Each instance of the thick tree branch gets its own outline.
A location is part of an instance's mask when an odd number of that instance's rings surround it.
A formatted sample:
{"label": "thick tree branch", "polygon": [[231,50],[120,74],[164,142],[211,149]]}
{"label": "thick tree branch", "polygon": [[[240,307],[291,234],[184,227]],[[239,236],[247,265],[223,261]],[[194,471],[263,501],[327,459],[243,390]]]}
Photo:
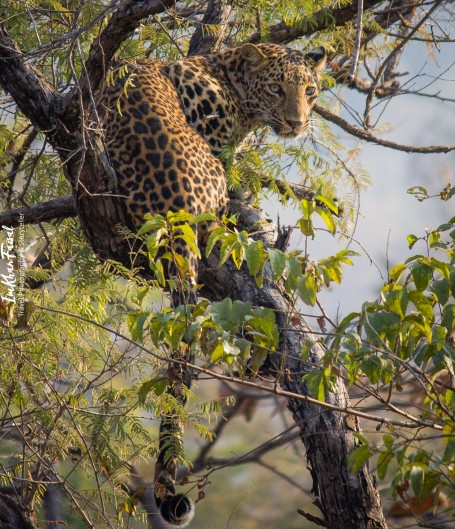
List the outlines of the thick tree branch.
{"label": "thick tree branch", "polygon": [[175,4],[175,0],[123,0],[100,35],[92,44],[89,55],[84,67],[84,72],[76,85],[66,97],[66,103],[71,110],[81,99],[85,104],[89,99],[89,94],[97,90],[105,76],[106,72],[115,53],[123,42],[132,35],[141,20],[149,16],[158,14]]}
{"label": "thick tree branch", "polygon": [[[196,29],[191,38],[189,47],[188,56],[195,55],[202,55],[219,49],[225,35],[228,20],[232,10],[232,4],[219,0],[209,0],[206,11],[200,25]],[[212,25],[210,29],[205,26]]]}
{"label": "thick tree branch", "polygon": [[9,36],[3,26],[0,24],[0,83],[3,87],[12,97],[21,110],[27,108],[25,113],[32,123],[40,130],[49,132],[56,127],[58,113],[62,106],[61,97],[47,82],[41,74],[32,64]]}
{"label": "thick tree branch", "polygon": [[0,214],[0,225],[5,225],[11,227],[18,227],[21,223],[28,224],[42,222],[48,222],[52,220],[61,219],[69,217],[73,217],[77,215],[76,202],[73,197],[57,198],[47,202],[35,204],[28,207],[23,207],[4,212]]}
{"label": "thick tree branch", "polygon": [[[298,24],[292,26],[283,22],[271,27],[268,42],[279,44],[285,44],[302,37],[309,36],[332,27],[343,26],[348,22],[354,20],[357,16],[357,1],[338,9],[322,9],[314,14],[310,17],[302,17]],[[371,0],[364,0],[364,11],[380,5],[383,1]],[[257,43],[261,41],[261,36],[257,31],[248,40],[248,42]]]}
{"label": "thick tree branch", "polygon": [[357,127],[351,124],[342,118],[331,112],[325,108],[319,105],[315,105],[314,110],[318,114],[325,119],[335,124],[351,135],[365,141],[393,149],[410,153],[419,153],[423,154],[438,153],[446,153],[455,150],[455,146],[427,146],[417,147],[412,145],[400,144],[379,138],[371,133]]}
{"label": "thick tree branch", "polygon": [[[78,215],[76,200],[72,197],[69,196],[57,198],[46,202],[39,203],[24,207],[17,208],[0,213],[0,225],[6,225],[10,227],[17,227],[21,224],[32,224],[40,222],[47,222],[76,216]],[[275,185],[282,194],[292,191],[298,200],[304,199],[311,200],[314,198],[314,192],[309,188],[300,184],[280,180],[276,180],[272,182],[264,182],[264,187],[268,188]]]}

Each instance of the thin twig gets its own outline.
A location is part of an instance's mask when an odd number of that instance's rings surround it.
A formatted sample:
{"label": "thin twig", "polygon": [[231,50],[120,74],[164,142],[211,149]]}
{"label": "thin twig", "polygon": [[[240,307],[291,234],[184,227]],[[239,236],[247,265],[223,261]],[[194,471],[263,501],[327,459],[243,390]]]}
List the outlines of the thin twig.
{"label": "thin twig", "polygon": [[357,27],[352,60],[350,72],[348,76],[348,81],[353,81],[356,76],[359,58],[360,52],[362,31],[363,27],[363,0],[358,0],[357,11]]}
{"label": "thin twig", "polygon": [[[364,117],[365,127],[367,130],[371,129],[371,109],[374,97],[383,75],[389,63],[402,49],[408,41],[428,20],[436,9],[439,7],[443,0],[436,0],[432,7],[428,11],[425,15],[414,27],[405,38],[400,41],[381,65],[373,82],[366,99]],[[447,152],[446,150],[441,152]]]}

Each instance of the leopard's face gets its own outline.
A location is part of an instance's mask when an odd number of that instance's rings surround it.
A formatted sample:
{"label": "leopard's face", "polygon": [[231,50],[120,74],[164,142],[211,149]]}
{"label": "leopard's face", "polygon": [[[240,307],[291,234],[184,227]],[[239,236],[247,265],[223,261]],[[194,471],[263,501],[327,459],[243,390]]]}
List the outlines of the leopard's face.
{"label": "leopard's face", "polygon": [[253,119],[260,125],[270,126],[277,135],[284,138],[296,138],[302,135],[308,128],[310,112],[316,101],[318,94],[318,72],[325,66],[326,54],[324,49],[320,48],[307,54],[273,45],[263,45],[255,46],[251,44],[242,46],[241,53],[242,57],[245,61],[244,72],[246,98],[243,104],[246,110],[251,113]]}

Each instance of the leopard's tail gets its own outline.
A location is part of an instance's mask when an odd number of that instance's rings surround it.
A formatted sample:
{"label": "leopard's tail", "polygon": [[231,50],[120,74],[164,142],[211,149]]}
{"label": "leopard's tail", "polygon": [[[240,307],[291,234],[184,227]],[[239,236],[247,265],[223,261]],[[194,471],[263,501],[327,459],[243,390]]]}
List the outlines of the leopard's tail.
{"label": "leopard's tail", "polygon": [[183,449],[183,428],[177,419],[166,416],[162,419],[160,427],[160,444],[155,473],[155,500],[160,513],[163,519],[172,526],[182,528],[187,526],[193,518],[195,510],[194,504],[190,498],[183,494],[176,494],[175,489],[179,458],[177,456]]}
{"label": "leopard's tail", "polygon": [[[154,491],[156,504],[163,519],[172,526],[180,528],[186,527],[192,519],[195,511],[194,504],[190,498],[183,494],[176,494],[175,485],[177,477],[178,463],[184,451],[183,444],[184,427],[180,419],[174,415],[168,415],[162,416],[159,435],[159,450],[155,468]],[[188,272],[187,277],[182,278],[177,266],[171,260],[169,266],[169,276],[171,280],[175,280],[176,288],[171,293],[171,306],[175,308],[182,304],[186,308],[197,303],[196,279],[197,275],[197,257],[184,245],[179,245],[176,251],[182,255],[188,262]],[[166,391],[173,396],[180,405],[184,406],[186,402],[185,389],[191,387],[191,373],[187,367],[180,362],[171,362],[175,359],[192,362],[190,355],[187,338],[178,351],[173,352],[168,369],[169,386]]]}

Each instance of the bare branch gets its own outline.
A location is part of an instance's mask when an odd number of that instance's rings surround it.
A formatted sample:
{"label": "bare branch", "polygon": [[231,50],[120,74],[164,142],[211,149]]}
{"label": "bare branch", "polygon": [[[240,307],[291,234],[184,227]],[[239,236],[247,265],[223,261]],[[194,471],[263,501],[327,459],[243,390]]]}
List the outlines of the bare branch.
{"label": "bare branch", "polygon": [[427,146],[417,147],[412,145],[400,144],[386,140],[380,138],[367,131],[361,129],[351,124],[342,118],[319,105],[315,105],[314,110],[316,112],[322,117],[335,124],[353,136],[368,142],[401,151],[412,153],[428,154],[433,153],[446,153],[455,150],[455,146]]}
{"label": "bare branch", "polygon": [[349,80],[353,80],[356,76],[359,57],[360,53],[361,39],[363,27],[363,0],[358,0],[357,13],[357,22],[356,35],[355,39],[353,56],[351,66],[350,73],[348,77]]}
{"label": "bare branch", "polygon": [[368,129],[370,128],[371,112],[372,103],[378,86],[389,64],[397,55],[401,55],[402,49],[408,41],[428,20],[432,14],[441,4],[443,0],[437,0],[422,18],[405,37],[400,41],[381,65],[377,73],[366,99],[365,108],[365,124]]}
{"label": "bare branch", "polygon": [[18,227],[21,223],[26,224],[43,222],[77,216],[76,202],[73,197],[62,197],[47,202],[35,204],[28,207],[23,207],[4,212],[0,214],[0,225],[5,225],[11,227]]}

